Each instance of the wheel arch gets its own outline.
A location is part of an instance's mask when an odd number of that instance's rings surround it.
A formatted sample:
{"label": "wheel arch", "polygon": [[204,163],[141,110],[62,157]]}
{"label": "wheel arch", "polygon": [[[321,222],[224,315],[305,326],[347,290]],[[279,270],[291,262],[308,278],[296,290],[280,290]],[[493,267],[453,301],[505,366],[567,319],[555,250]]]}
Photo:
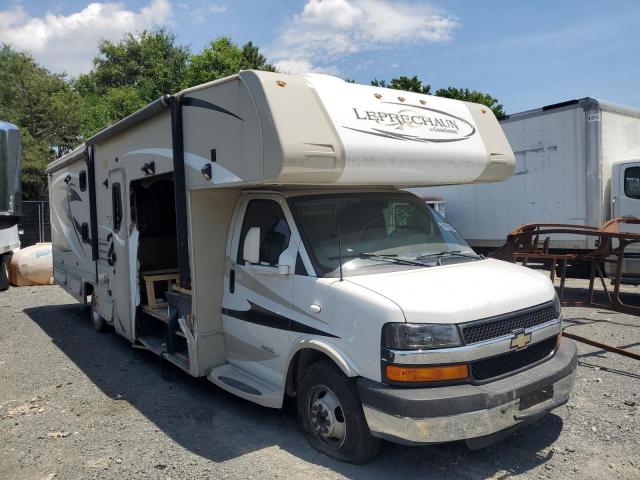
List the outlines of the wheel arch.
{"label": "wheel arch", "polygon": [[296,392],[298,383],[304,372],[308,366],[319,361],[326,359],[333,363],[348,377],[355,377],[359,375],[357,370],[354,364],[349,357],[333,345],[327,342],[315,339],[311,340],[305,339],[296,344],[292,349],[289,360],[285,385],[284,394],[290,396],[294,396]]}

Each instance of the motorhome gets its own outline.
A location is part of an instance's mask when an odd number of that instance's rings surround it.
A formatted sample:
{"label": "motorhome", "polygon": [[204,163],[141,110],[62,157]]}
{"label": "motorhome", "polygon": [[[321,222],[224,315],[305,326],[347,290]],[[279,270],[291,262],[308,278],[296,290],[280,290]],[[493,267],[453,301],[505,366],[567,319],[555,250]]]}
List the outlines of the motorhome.
{"label": "motorhome", "polygon": [[7,270],[9,261],[13,251],[20,247],[20,242],[17,224],[19,220],[21,211],[21,182],[20,178],[21,166],[21,149],[19,128],[11,123],[0,121],[0,291],[5,290],[9,287],[8,274]]}
{"label": "motorhome", "polygon": [[135,345],[150,350],[193,376],[203,377],[235,395],[267,407],[280,408],[286,397],[294,397],[306,436],[313,447],[333,457],[350,462],[366,462],[377,453],[381,438],[411,445],[463,440],[480,447],[567,402],[575,380],[576,348],[561,336],[561,308],[550,280],[536,271],[477,255],[444,218],[401,187],[500,181],[513,174],[514,155],[493,113],[484,106],[420,94],[349,83],[324,74],[294,75],[254,71],[244,72],[166,96],[86,140],[84,144],[48,166],[55,281],[78,300],[88,304],[96,330],[111,328]]}

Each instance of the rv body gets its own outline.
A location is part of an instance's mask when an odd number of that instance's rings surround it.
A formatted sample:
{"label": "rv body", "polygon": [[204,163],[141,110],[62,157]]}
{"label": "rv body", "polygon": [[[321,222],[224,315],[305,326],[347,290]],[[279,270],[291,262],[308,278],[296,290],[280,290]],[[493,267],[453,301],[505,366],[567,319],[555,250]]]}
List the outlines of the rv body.
{"label": "rv body", "polygon": [[561,337],[561,312],[552,283],[538,272],[476,255],[443,218],[401,187],[504,180],[513,172],[514,156],[493,114],[482,106],[417,94],[351,84],[325,75],[292,76],[274,73],[248,71],[163,98],[87,140],[84,145],[48,166],[55,281],[81,302],[91,303],[92,319],[99,330],[108,324],[131,342],[152,351],[194,376],[203,376],[233,394],[267,407],[281,408],[285,396],[295,396],[307,436],[314,447],[337,458],[360,463],[375,454],[380,437],[406,443],[437,443],[462,439],[480,442],[500,436],[566,402],[575,380],[576,346]]}
{"label": "rv body", "polygon": [[[500,123],[516,156],[515,174],[501,183],[482,185],[468,185],[425,189],[421,194],[441,195],[444,199],[448,219],[474,248],[490,250],[503,245],[509,232],[519,225],[529,223],[554,223],[599,226],[613,218],[628,216],[640,217],[640,110],[617,105],[591,98],[583,98],[510,115]],[[550,247],[582,253],[595,248],[596,238],[571,235],[553,235]],[[640,275],[640,263],[630,264],[635,260],[626,259],[625,272]]]}
{"label": "rv body", "polygon": [[21,166],[21,154],[20,133],[18,127],[10,123],[0,121],[0,290],[5,290],[8,286],[7,265],[12,252],[20,247],[20,243],[17,224],[21,213],[21,182],[20,178]]}

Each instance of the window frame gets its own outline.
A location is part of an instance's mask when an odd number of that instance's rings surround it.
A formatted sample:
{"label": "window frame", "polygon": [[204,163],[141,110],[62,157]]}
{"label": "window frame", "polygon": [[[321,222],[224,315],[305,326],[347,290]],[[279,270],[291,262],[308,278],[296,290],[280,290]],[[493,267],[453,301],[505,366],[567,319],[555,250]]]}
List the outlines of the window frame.
{"label": "window frame", "polygon": [[87,189],[87,170],[83,170],[79,172],[79,188],[81,192],[85,192]]}
{"label": "window frame", "polygon": [[123,209],[122,188],[120,182],[116,182],[111,184],[111,197],[112,217],[111,221],[112,227],[112,231],[115,233],[119,233],[122,225],[123,217]]}
{"label": "window frame", "polygon": [[236,244],[234,262],[238,265],[246,268],[261,269],[267,269],[270,271],[277,271],[277,265],[251,264],[246,263],[242,257],[244,239],[248,230],[244,231],[245,223],[247,220],[247,213],[250,207],[253,202],[272,202],[280,209],[289,229],[289,236],[287,245],[280,254],[292,246],[292,241],[294,246],[297,244],[294,237],[294,224],[291,219],[286,210],[285,205],[276,198],[263,196],[247,197],[242,208],[241,216],[237,224],[239,228]]}
{"label": "window frame", "polygon": [[[624,176],[623,181],[624,193],[626,197],[631,199],[640,200],[640,192],[636,195],[631,195],[628,193],[627,184],[628,173],[630,170],[634,170],[639,172],[640,173],[640,166],[629,166],[631,167],[626,167],[624,170]],[[637,175],[637,176],[633,178],[639,178],[640,180],[640,175]]]}

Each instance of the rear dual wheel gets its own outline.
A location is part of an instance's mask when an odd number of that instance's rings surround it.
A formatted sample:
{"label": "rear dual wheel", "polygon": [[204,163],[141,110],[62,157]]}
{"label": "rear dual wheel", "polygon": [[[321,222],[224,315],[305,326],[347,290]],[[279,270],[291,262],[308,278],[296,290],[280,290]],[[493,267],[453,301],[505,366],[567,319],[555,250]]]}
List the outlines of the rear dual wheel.
{"label": "rear dual wheel", "polygon": [[359,464],[367,462],[375,457],[380,447],[380,440],[371,435],[364,415],[355,380],[347,377],[331,361],[320,361],[309,366],[298,386],[297,399],[298,415],[309,443],[317,450],[339,460]]}

